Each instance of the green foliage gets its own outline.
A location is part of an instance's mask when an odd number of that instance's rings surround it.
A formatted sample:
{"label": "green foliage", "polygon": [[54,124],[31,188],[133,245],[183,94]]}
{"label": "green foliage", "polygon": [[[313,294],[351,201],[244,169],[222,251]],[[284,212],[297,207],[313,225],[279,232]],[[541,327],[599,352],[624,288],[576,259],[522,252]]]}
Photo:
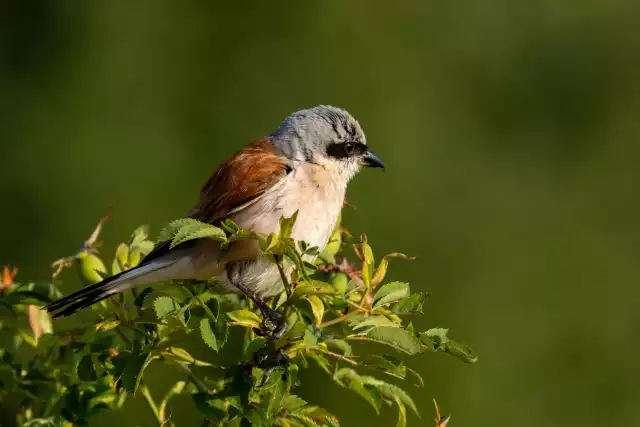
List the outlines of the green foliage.
{"label": "green foliage", "polygon": [[[436,351],[456,356],[467,362],[476,362],[468,347],[449,339],[447,329],[435,328],[418,332],[404,317],[421,314],[427,293],[411,294],[408,282],[384,282],[390,258],[410,258],[400,254],[390,254],[377,261],[365,236],[354,242],[345,230],[336,226],[329,247],[321,250],[290,238],[297,216],[282,219],[280,233],[264,236],[240,229],[229,220],[217,227],[190,219],[175,220],[160,233],[159,242],[169,242],[171,248],[195,239],[209,238],[219,241],[224,249],[238,240],[257,239],[265,257],[277,264],[286,287],[272,302],[287,321],[288,332],[274,341],[257,334],[264,323],[259,310],[248,300],[223,294],[209,282],[190,281],[155,286],[111,298],[79,316],[85,324],[76,330],[54,331],[47,313],[36,308],[61,297],[55,285],[6,283],[0,292],[0,309],[2,313],[2,333],[12,336],[13,347],[0,349],[0,401],[17,402],[19,424],[33,426],[63,426],[84,425],[101,410],[117,410],[130,398],[145,398],[159,425],[172,427],[171,398],[188,394],[206,425],[313,426],[339,426],[337,418],[295,394],[299,385],[298,372],[315,364],[328,374],[338,386],[345,387],[363,398],[378,412],[390,405],[397,407],[399,427],[407,423],[407,411],[419,416],[418,405],[396,381],[409,381],[420,387],[424,381],[403,359]],[[98,228],[77,254],[54,263],[56,277],[62,268],[75,264],[84,283],[96,283],[107,270],[96,249]],[[135,231],[128,243],[119,244],[111,264],[111,274],[133,268],[153,247],[143,226]],[[182,376],[156,404],[144,380],[146,369],[152,364],[164,364]],[[198,360],[183,348],[186,338],[203,341],[210,354]],[[350,261],[343,252],[351,246],[358,259]],[[243,346],[241,352],[232,344],[233,338]]]}

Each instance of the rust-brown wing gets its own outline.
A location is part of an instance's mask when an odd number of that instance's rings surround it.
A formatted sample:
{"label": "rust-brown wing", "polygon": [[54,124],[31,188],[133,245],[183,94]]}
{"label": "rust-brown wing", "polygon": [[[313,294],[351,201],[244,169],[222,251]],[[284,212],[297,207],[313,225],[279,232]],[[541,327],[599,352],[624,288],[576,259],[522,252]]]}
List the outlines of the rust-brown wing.
{"label": "rust-brown wing", "polygon": [[[275,152],[272,143],[265,138],[252,143],[233,155],[216,169],[201,190],[200,198],[196,205],[188,212],[187,216],[205,222],[216,224],[230,216],[233,212],[253,201],[262,195],[287,175],[291,170],[287,160]],[[160,242],[145,258],[140,266],[170,252],[169,242]],[[192,247],[197,244],[197,240],[191,240],[177,247]]]}
{"label": "rust-brown wing", "polygon": [[214,224],[228,217],[232,212],[256,199],[281,180],[290,170],[287,159],[275,152],[271,143],[267,139],[262,139],[254,142],[232,156],[215,170],[212,175],[202,188],[200,198],[197,204],[189,211],[188,216],[205,222]]}

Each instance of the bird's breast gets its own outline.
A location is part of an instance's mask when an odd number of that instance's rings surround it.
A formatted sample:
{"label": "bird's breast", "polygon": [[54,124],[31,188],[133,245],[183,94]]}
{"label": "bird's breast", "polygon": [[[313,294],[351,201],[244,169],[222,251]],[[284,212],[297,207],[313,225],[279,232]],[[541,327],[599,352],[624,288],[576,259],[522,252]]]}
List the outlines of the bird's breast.
{"label": "bird's breast", "polygon": [[264,194],[258,201],[236,215],[235,220],[241,228],[248,228],[266,234],[278,232],[280,227],[279,222],[281,217],[290,217],[298,210],[297,219],[293,229],[292,236],[295,240],[301,240],[321,248],[325,246],[334,228],[344,200],[346,183],[336,182],[329,172],[317,165],[305,164],[294,169],[280,185]]}

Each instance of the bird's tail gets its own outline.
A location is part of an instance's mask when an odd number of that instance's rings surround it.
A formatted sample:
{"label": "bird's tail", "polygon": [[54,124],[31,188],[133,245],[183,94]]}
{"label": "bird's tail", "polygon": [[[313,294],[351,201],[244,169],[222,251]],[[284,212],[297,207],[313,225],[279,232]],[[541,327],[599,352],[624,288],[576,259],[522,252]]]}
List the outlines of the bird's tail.
{"label": "bird's tail", "polygon": [[125,291],[139,285],[173,278],[171,273],[176,264],[180,264],[180,260],[173,257],[164,257],[145,264],[144,262],[138,266],[130,270],[122,272],[92,285],[86,287],[76,292],[50,304],[44,308],[50,313],[54,313],[52,317],[68,316],[78,311],[101,301],[108,297]]}

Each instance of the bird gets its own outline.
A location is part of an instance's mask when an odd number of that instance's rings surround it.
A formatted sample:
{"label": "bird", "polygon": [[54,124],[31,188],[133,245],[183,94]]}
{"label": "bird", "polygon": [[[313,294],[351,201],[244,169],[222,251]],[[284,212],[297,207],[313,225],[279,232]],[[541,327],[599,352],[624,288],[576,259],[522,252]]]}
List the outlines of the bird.
{"label": "bird", "polygon": [[[329,240],[342,209],[348,184],[362,167],[384,168],[383,161],[368,147],[365,135],[358,121],[344,109],[326,105],[320,105],[297,111],[286,117],[273,132],[246,145],[217,167],[201,189],[198,201],[187,213],[185,217],[216,225],[227,219],[233,220],[239,227],[267,235],[279,231],[281,218],[298,214],[291,236],[296,241],[302,240],[313,246],[323,248]],[[276,325],[271,335],[280,336],[286,327],[281,316],[265,303],[263,299],[279,294],[285,288],[278,267],[263,256],[256,241],[236,241],[223,251],[218,241],[203,238],[188,241],[171,248],[169,242],[159,242],[137,266],[82,289],[44,307],[54,317],[67,316],[109,297],[137,286],[172,280],[217,280],[225,290],[244,293],[257,305],[265,319]]]}

